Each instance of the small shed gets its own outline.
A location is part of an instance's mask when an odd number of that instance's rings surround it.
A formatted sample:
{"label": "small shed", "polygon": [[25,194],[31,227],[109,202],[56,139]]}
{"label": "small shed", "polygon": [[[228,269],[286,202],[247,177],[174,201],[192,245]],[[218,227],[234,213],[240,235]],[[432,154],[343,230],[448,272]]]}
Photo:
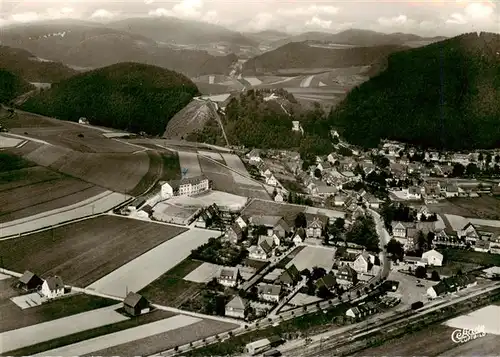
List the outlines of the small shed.
{"label": "small shed", "polygon": [[24,289],[22,290],[28,291],[35,290],[41,287],[43,283],[43,280],[38,276],[30,271],[25,271],[23,275],[20,278],[18,282],[18,287]]}
{"label": "small shed", "polygon": [[124,301],[124,309],[129,315],[134,316],[138,316],[150,312],[150,305],[146,298],[134,292],[129,292]]}

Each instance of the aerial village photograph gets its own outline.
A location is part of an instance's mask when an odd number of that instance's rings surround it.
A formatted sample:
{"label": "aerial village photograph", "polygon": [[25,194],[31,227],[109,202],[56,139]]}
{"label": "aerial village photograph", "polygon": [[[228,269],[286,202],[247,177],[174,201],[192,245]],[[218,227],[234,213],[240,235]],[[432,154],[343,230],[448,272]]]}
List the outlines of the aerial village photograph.
{"label": "aerial village photograph", "polygon": [[498,1],[444,0],[277,1],[210,0],[4,0],[0,2],[0,356],[125,356],[200,357],[213,356],[360,357],[364,356],[491,357],[500,355],[500,9]]}

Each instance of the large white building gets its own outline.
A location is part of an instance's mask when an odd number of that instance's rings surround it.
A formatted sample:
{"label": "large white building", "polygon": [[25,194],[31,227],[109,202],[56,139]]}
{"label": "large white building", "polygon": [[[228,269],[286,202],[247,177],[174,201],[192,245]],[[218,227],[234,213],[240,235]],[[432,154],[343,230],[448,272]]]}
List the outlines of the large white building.
{"label": "large white building", "polygon": [[166,199],[170,198],[174,196],[190,196],[198,194],[207,191],[209,188],[209,180],[204,176],[196,176],[198,177],[185,178],[179,181],[166,182],[162,184],[161,189],[161,193],[162,199]]}

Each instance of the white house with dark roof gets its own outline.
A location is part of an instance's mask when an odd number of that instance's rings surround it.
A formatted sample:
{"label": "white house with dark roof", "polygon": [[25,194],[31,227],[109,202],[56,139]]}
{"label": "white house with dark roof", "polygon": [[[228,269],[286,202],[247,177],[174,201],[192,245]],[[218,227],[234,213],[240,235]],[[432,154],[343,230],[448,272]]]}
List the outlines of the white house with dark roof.
{"label": "white house with dark roof", "polygon": [[280,285],[267,284],[263,284],[258,287],[258,293],[259,297],[263,300],[277,303],[280,301],[282,288]]}
{"label": "white house with dark roof", "polygon": [[198,194],[209,190],[209,181],[207,177],[202,175],[197,177],[185,178],[178,180],[163,183],[161,187],[161,195],[164,200],[173,196],[190,196]]}
{"label": "white house with dark roof", "polygon": [[253,149],[246,155],[249,160],[250,164],[255,164],[261,162],[262,160],[260,156],[261,152],[259,149]]}
{"label": "white house with dark roof", "polygon": [[43,295],[49,299],[54,298],[61,296],[63,296],[65,292],[65,287],[61,277],[57,276],[53,276],[48,278],[43,282],[41,290],[42,295]]}
{"label": "white house with dark roof", "polygon": [[442,266],[443,262],[443,254],[442,254],[437,251],[433,249],[422,254],[422,258],[427,260],[428,265],[433,266]]}
{"label": "white house with dark roof", "polygon": [[267,247],[265,246],[263,247],[259,245],[254,245],[249,247],[248,250],[249,254],[249,258],[255,260],[266,260],[270,258],[272,254],[272,248],[270,252],[269,253],[267,248],[268,246],[266,242]]}
{"label": "white house with dark roof", "polygon": [[247,300],[240,297],[240,296],[236,295],[233,299],[228,302],[225,307],[225,315],[229,317],[244,319],[248,308],[250,306],[248,301]]}
{"label": "white house with dark roof", "polygon": [[238,268],[232,267],[224,267],[219,270],[219,271],[217,279],[218,283],[224,286],[229,287],[233,287],[237,286],[239,279],[239,272]]}
{"label": "white house with dark roof", "polygon": [[361,274],[365,274],[369,272],[373,266],[375,262],[375,257],[367,252],[365,251],[358,255],[352,265],[353,269],[358,273]]}

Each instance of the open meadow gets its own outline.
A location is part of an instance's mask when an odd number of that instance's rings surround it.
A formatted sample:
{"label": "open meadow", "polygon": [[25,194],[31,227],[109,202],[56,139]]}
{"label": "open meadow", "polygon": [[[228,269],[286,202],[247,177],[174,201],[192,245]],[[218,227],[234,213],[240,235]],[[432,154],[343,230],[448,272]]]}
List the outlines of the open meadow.
{"label": "open meadow", "polygon": [[327,272],[331,270],[334,262],[335,254],[335,249],[324,247],[318,246],[320,247],[307,246],[298,253],[287,265],[288,267],[294,264],[299,271],[306,269],[310,270],[314,267],[324,268]]}
{"label": "open meadow", "polygon": [[46,231],[18,238],[0,241],[0,248],[5,268],[22,273],[27,269],[43,276],[54,275],[60,275],[65,283],[83,287],[95,281],[164,242],[187,230],[183,228],[147,222],[114,216],[105,215],[71,224]]}
{"label": "open meadow", "polygon": [[268,201],[259,199],[255,199],[250,202],[241,213],[246,216],[259,215],[282,216],[289,224],[293,224],[294,221],[298,213],[306,211],[306,206],[294,205],[291,204],[277,203],[273,201]]}
{"label": "open meadow", "polygon": [[439,214],[448,214],[457,215],[470,218],[500,220],[500,198],[486,195],[475,198],[452,198],[427,205],[430,211]]}
{"label": "open meadow", "polygon": [[190,152],[184,151],[180,151],[178,152],[181,170],[187,170],[185,177],[188,178],[193,177],[200,176],[202,173],[197,153]]}

